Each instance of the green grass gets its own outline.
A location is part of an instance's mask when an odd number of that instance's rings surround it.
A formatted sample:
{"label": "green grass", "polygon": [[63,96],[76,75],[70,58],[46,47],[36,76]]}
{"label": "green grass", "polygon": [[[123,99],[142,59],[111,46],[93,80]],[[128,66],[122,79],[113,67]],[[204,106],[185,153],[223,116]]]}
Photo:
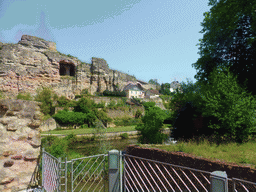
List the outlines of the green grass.
{"label": "green grass", "polygon": [[[201,142],[197,144],[197,143],[192,141],[186,142],[179,142],[178,141],[176,145],[152,145],[146,146],[152,148],[157,148],[162,149],[168,151],[182,151],[186,153],[194,155],[198,157],[201,157],[213,160],[218,160],[233,163],[235,163],[239,165],[247,165],[251,167],[252,168],[256,168],[256,141],[250,141],[241,145],[236,143],[222,144],[218,146],[215,144],[211,144],[206,140],[205,140]],[[144,146],[142,145],[140,144],[140,146]]]}
{"label": "green grass", "polygon": [[[64,130],[55,130],[43,132],[40,134],[63,134],[65,135],[70,134],[72,133],[76,135],[77,134],[84,134],[93,133],[94,128],[83,128],[85,129],[80,129]],[[113,132],[130,131],[136,131],[135,128],[137,126],[124,126],[126,127],[121,127],[107,128],[107,131],[105,132]]]}
{"label": "green grass", "polygon": [[[55,130],[42,132],[41,134],[58,134],[67,135],[73,133],[75,135],[80,134],[84,134],[93,133],[94,128],[83,128],[85,129],[80,129],[64,130]],[[133,125],[135,126],[126,126],[110,128],[107,128],[106,132],[114,132],[131,131],[136,131],[135,128],[137,126]]]}

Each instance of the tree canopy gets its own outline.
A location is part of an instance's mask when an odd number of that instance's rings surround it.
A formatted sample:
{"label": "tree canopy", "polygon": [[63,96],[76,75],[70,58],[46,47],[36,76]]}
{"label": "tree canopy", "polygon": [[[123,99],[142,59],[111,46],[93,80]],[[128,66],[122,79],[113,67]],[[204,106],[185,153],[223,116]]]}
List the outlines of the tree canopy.
{"label": "tree canopy", "polygon": [[204,34],[202,39],[200,39],[199,48],[200,58],[192,65],[198,71],[195,77],[198,80],[205,83],[209,80],[210,73],[215,69],[221,69],[224,67],[230,67],[230,72],[237,76],[239,85],[243,87],[249,92],[251,92],[256,96],[256,91],[253,84],[256,80],[254,73],[256,66],[255,64],[256,58],[256,4],[255,0],[209,0],[209,6],[212,6],[209,12],[204,13],[205,18],[201,24],[203,28],[200,32]]}

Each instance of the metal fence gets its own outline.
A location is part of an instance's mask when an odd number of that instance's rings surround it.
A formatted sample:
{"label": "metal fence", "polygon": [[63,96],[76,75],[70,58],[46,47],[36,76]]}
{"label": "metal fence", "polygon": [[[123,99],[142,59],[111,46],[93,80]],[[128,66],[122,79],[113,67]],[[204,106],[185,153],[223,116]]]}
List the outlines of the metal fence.
{"label": "metal fence", "polygon": [[[227,178],[226,173],[217,171],[213,172],[209,172],[200,170],[142,158],[126,154],[116,150],[112,150],[107,154],[102,154],[86,157],[74,159],[70,161],[61,162],[61,160],[54,157],[43,150],[42,183],[43,191],[70,191],[74,192],[81,191],[112,191],[116,192],[127,191],[179,191],[212,191],[232,191],[236,192],[249,191],[256,191],[256,183],[251,182],[235,178]],[[124,166],[123,172],[122,170],[122,166]],[[108,183],[108,187],[106,187],[106,183]],[[68,182],[71,184],[68,186]]]}
{"label": "metal fence", "polygon": [[[123,178],[124,182],[124,187],[123,191],[179,191],[221,191],[225,192],[229,191],[238,192],[248,191],[252,192],[256,192],[256,183],[235,178],[228,178],[225,172],[209,172],[171,164],[152,160],[133,156],[131,155],[123,154],[124,162],[124,171]],[[222,189],[219,187],[222,186]],[[215,174],[217,173],[217,177]],[[216,180],[212,180],[215,178]]]}
{"label": "metal fence", "polygon": [[179,166],[161,162],[133,156],[129,155],[125,155],[124,164],[124,171],[125,169],[124,178],[124,185],[125,191],[175,191],[210,191],[210,172],[202,171],[190,168]]}

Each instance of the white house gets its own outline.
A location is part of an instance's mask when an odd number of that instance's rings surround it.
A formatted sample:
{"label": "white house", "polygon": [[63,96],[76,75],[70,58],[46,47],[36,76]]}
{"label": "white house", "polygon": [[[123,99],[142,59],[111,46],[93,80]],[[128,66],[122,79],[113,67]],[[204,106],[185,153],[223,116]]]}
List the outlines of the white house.
{"label": "white house", "polygon": [[123,90],[124,91],[126,92],[128,98],[133,98],[131,97],[140,98],[144,98],[145,94],[145,93],[139,83],[130,83],[124,87]]}

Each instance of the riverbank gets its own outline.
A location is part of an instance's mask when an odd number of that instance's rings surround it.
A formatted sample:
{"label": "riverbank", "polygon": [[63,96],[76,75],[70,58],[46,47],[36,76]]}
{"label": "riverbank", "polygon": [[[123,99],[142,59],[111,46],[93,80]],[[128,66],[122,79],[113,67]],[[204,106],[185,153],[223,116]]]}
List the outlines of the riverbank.
{"label": "riverbank", "polygon": [[[122,139],[121,134],[127,133],[129,138],[135,138],[139,137],[138,133],[140,132],[136,131],[119,131],[117,132],[106,132],[105,135],[107,138],[106,140],[118,139]],[[48,133],[50,134],[41,134],[41,137],[45,137],[51,135],[51,136],[64,137],[68,135],[66,134],[54,134]],[[92,133],[88,133],[84,134],[76,134],[77,137],[92,137],[95,135]],[[170,128],[165,128],[165,131],[164,129],[163,133],[168,134],[170,134]],[[96,136],[98,135],[100,134],[96,134]]]}

